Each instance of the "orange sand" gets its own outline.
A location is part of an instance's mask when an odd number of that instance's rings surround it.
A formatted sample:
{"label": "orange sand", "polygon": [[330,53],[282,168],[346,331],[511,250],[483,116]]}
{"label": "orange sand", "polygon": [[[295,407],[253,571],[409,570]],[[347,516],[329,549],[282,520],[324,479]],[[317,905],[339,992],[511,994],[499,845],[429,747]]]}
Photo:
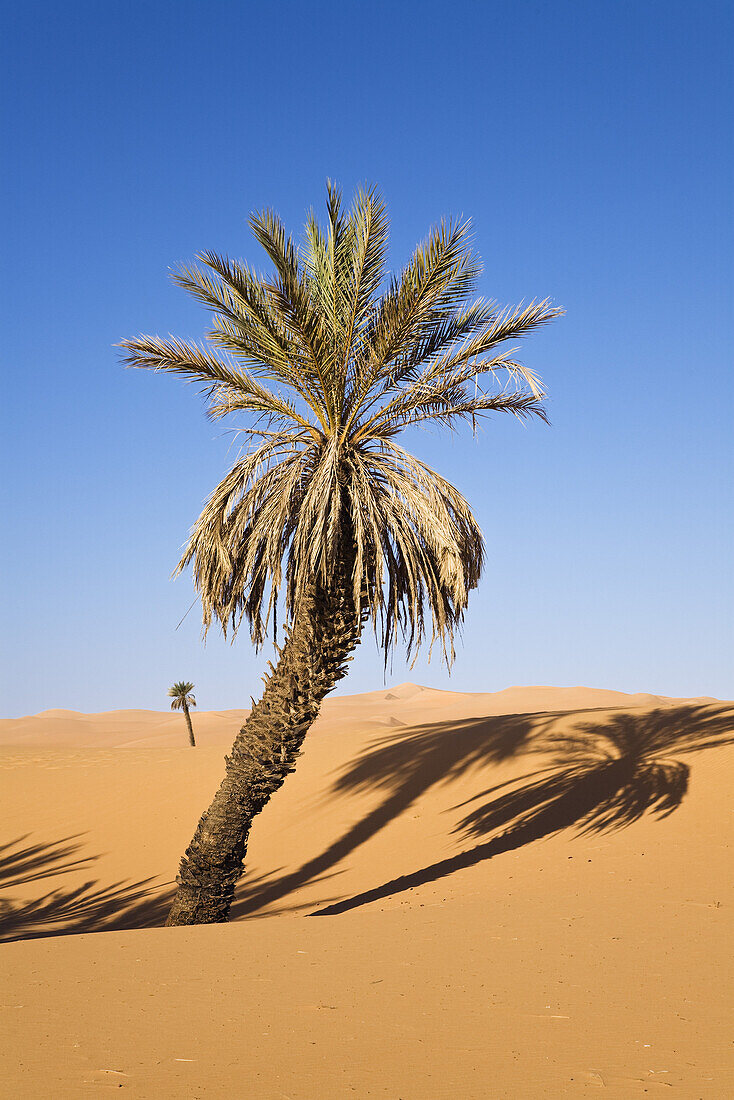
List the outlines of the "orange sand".
{"label": "orange sand", "polygon": [[[0,1095],[25,1100],[105,1095],[110,1088],[153,1100],[248,1097],[259,1100],[383,1097],[393,1100],[519,1100],[603,1093],[609,1097],[672,1096],[718,1100],[734,1096],[731,993],[734,704],[707,700],[673,700],[580,688],[513,688],[492,695],[442,692],[411,685],[327,701],[294,773],[252,828],[248,871],[228,927],[159,929],[179,857],[222,774],[222,758],[245,712],[193,713],[198,749],[188,748],[182,715],[136,710],[86,716],[62,710],[0,723],[3,860],[0,911],[2,946]],[[646,799],[665,788],[667,817],[645,811]],[[619,769],[626,769],[626,798],[614,797]]]}

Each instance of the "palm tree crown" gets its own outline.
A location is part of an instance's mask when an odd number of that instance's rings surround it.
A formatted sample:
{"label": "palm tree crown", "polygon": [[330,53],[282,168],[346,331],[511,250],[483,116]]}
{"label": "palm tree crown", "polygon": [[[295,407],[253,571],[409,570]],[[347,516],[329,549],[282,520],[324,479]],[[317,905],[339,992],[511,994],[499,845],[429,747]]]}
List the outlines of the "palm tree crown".
{"label": "palm tree crown", "polygon": [[168,691],[168,696],[172,698],[171,709],[186,709],[192,706],[196,706],[196,700],[192,693],[194,688],[193,683],[181,681],[174,683]]}
{"label": "palm tree crown", "polygon": [[205,388],[210,418],[248,412],[247,448],[211,495],[194,527],[177,572],[192,562],[207,629],[215,618],[225,632],[236,632],[244,616],[256,644],[262,643],[281,590],[290,620],[309,583],[328,580],[349,545],[352,598],[359,615],[369,615],[386,654],[401,636],[413,652],[424,638],[426,619],[450,662],[454,635],[482,569],[484,549],[482,534],[463,495],[395,441],[402,430],[429,420],[449,427],[495,411],[545,419],[542,388],[536,375],[499,347],[561,314],[545,300],[507,309],[472,295],[481,268],[470,244],[468,223],[443,222],[432,230],[400,275],[385,279],[389,218],[375,189],[358,192],[348,212],[338,190],[328,185],[326,229],[310,214],[302,244],[296,244],[270,209],[250,217],[250,226],[275,268],[271,276],[258,275],[246,264],[207,251],[197,258],[204,267],[181,267],[174,280],[215,312],[206,346],[149,336],[123,342],[128,365],[173,372]]}

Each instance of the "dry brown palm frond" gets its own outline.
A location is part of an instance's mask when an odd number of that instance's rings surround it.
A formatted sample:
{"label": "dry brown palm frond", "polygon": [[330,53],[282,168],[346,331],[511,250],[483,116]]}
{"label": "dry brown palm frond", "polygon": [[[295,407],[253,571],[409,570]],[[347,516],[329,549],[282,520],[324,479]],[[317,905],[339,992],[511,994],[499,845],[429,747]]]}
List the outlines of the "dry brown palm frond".
{"label": "dry brown palm frond", "polygon": [[536,374],[500,345],[517,340],[562,313],[546,300],[504,309],[495,302],[472,298],[480,268],[466,223],[440,222],[383,292],[389,218],[375,188],[359,191],[347,210],[336,186],[328,185],[326,226],[310,215],[299,247],[272,210],[251,216],[250,226],[274,266],[272,277],[257,276],[248,265],[207,251],[197,258],[202,266],[179,268],[173,278],[215,313],[207,349],[170,338],[144,337],[123,342],[128,365],[172,372],[203,387],[212,419],[247,414],[248,420],[238,428],[250,446],[212,493],[192,531],[177,570],[192,564],[207,629],[215,620],[230,634],[245,620],[257,645],[263,641],[280,592],[290,618],[315,577],[327,583],[347,543],[355,562],[351,587],[356,610],[370,616],[386,655],[401,638],[412,653],[424,639],[438,640],[449,662],[471,589],[479,582],[484,555],[483,537],[467,502],[456,489],[394,441],[407,426],[428,421],[449,427],[496,411],[545,419],[542,386]]}

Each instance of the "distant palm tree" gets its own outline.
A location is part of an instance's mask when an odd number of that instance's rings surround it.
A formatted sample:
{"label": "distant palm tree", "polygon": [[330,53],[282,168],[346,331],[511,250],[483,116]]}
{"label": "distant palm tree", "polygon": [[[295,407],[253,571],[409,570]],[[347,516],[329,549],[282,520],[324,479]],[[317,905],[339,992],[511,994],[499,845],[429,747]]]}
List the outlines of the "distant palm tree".
{"label": "distant palm tree", "polygon": [[195,742],[191,719],[189,711],[189,707],[196,706],[196,701],[192,693],[194,687],[193,683],[180,681],[175,683],[168,691],[168,695],[173,698],[171,705],[171,710],[183,710],[188,730],[190,745],[195,748]]}
{"label": "distant palm tree", "polygon": [[207,346],[149,336],[123,341],[128,365],[171,372],[204,388],[211,418],[246,412],[252,420],[239,430],[252,445],[217,486],[196,523],[178,570],[192,562],[206,629],[215,620],[234,635],[244,617],[256,646],[262,645],[282,592],[286,616],[286,639],[227,761],[224,779],[181,862],[169,924],[225,922],[243,865],[251,822],[294,767],[304,739],[326,695],[342,677],[369,617],[386,655],[402,636],[411,655],[424,639],[427,615],[448,663],[452,660],[454,635],[483,567],[483,536],[466,500],[453,486],[394,441],[405,428],[431,422],[450,427],[494,411],[544,419],[543,393],[535,374],[497,346],[520,337],[562,313],[545,301],[505,309],[483,299],[469,300],[481,268],[468,240],[469,225],[442,222],[417,249],[403,273],[384,284],[389,219],[376,191],[358,192],[349,212],[343,211],[340,192],[329,184],[325,232],[310,214],[302,247],[295,244],[271,210],[251,217],[250,226],[275,268],[275,277],[259,276],[246,264],[208,252],[198,257],[206,268],[180,268],[174,280],[215,312]]}

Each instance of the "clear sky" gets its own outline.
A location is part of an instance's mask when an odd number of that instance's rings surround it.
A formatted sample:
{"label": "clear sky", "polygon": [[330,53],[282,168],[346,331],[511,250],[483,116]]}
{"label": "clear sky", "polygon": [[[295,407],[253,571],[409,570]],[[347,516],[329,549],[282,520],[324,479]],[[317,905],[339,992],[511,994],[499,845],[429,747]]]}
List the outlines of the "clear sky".
{"label": "clear sky", "polygon": [[[451,680],[438,660],[407,670],[397,659],[386,678],[483,692],[523,683],[576,684],[677,695],[734,696],[732,366],[734,9],[730,3],[447,0],[278,0],[259,4],[236,0],[75,0],[71,2],[3,4],[3,393],[2,716],[62,707],[84,710],[167,706],[166,689],[175,679],[191,679],[204,710],[248,705],[269,652],[256,657],[244,632],[232,647],[213,634],[203,647],[196,607],[176,630],[194,596],[190,578],[168,579],[190,526],[233,455],[231,437],[206,421],[196,391],[171,378],[120,368],[115,342],[142,332],[199,338],[210,318],[167,278],[170,267],[210,248],[261,263],[245,221],[250,211],[272,204],[296,231],[311,204],[322,210],[327,176],[351,192],[360,181],[380,186],[393,222],[391,263],[399,267],[431,224],[445,214],[471,216],[485,268],[479,292],[506,302],[550,295],[568,314],[524,344],[524,358],[547,383],[552,428],[494,418],[478,437],[422,433],[411,444],[473,502],[489,546],[485,579],[472,600]],[[341,691],[374,690],[384,684],[381,658],[368,638]]]}

